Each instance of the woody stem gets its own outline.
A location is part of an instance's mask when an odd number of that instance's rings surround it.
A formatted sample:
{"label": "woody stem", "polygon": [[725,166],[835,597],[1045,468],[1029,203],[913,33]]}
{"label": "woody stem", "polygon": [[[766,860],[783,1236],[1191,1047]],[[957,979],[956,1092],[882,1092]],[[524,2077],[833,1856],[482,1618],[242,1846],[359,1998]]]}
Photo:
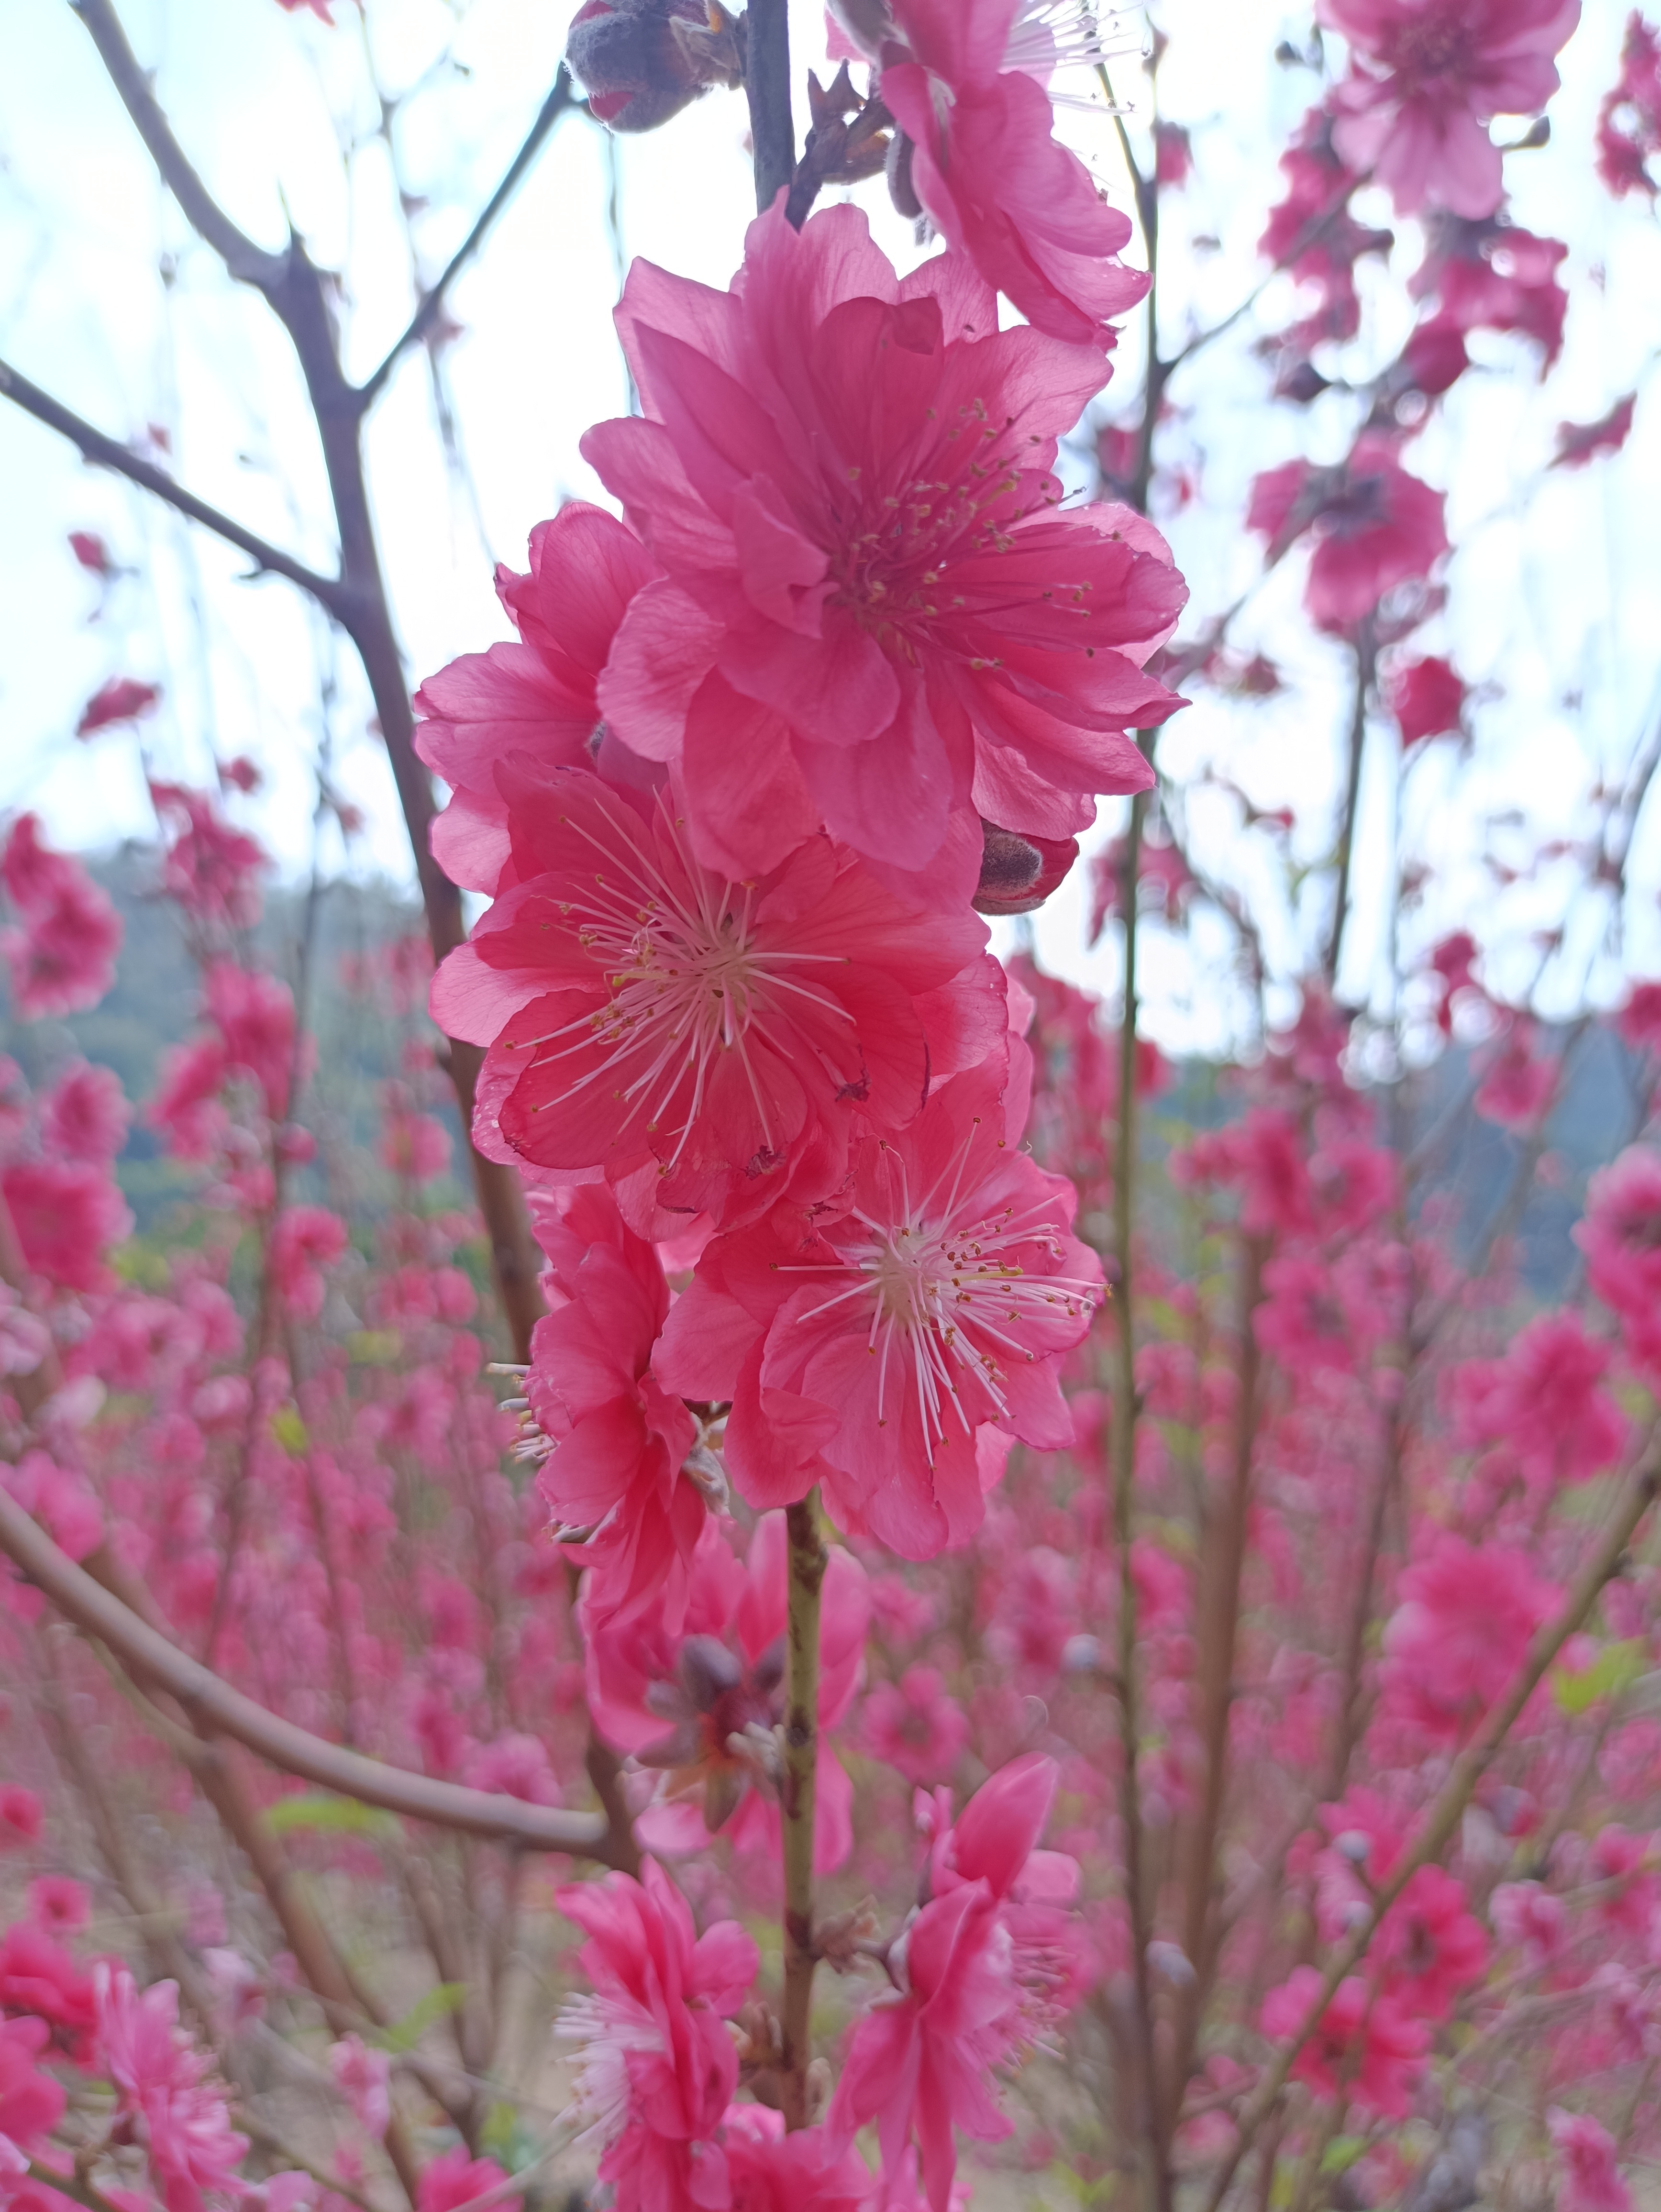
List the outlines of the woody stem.
{"label": "woody stem", "polygon": [[810,2011],[815,1962],[812,1885],[814,1850],[821,1590],[828,1558],[818,1528],[816,1492],[788,1509],[788,1596],[782,1813],[784,1894],[783,1931],[784,1966],[782,2106],[787,2129],[798,2130],[808,2123],[807,2069],[811,2053]]}

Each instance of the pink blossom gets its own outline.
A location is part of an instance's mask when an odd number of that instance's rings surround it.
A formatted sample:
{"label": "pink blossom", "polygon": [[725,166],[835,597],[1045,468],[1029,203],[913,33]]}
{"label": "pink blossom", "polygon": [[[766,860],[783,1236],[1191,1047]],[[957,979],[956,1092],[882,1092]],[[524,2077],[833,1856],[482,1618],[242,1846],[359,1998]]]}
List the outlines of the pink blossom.
{"label": "pink blossom", "polygon": [[18,1850],[38,1842],[42,1829],[42,1810],[40,1798],[34,1792],[20,1784],[0,1785],[0,1850]]}
{"label": "pink blossom", "polygon": [[949,1778],[969,1737],[969,1723],[961,1706],[946,1692],[941,1675],[933,1667],[916,1666],[907,1669],[897,1684],[878,1684],[867,1694],[862,1712],[863,1738],[867,1753],[893,1767],[912,1783],[927,1785]]}
{"label": "pink blossom", "polygon": [[162,889],[193,920],[218,928],[246,929],[257,923],[261,906],[256,878],[269,863],[258,842],[225,823],[208,795],[173,784],[151,782],[150,795],[159,822],[171,840],[163,853]]}
{"label": "pink blossom", "polygon": [[1548,1480],[1578,1482],[1601,1473],[1616,1462],[1626,1444],[1629,1425],[1602,1384],[1610,1365],[1611,1346],[1588,1335],[1578,1317],[1568,1313],[1542,1315],[1519,1332],[1505,1359],[1454,1370],[1455,1395],[1463,1434],[1467,1441],[1506,1443],[1524,1469]]}
{"label": "pink blossom", "polygon": [[1597,133],[1598,174],[1608,189],[1618,198],[1640,191],[1654,201],[1658,188],[1647,165],[1661,149],[1661,33],[1635,9],[1628,16],[1618,77],[1600,104]]}
{"label": "pink blossom", "polygon": [[1394,241],[1390,231],[1364,228],[1348,213],[1347,202],[1360,181],[1335,149],[1331,117],[1321,106],[1308,111],[1278,164],[1287,181],[1286,197],[1272,209],[1257,250],[1318,294],[1320,304],[1316,313],[1287,334],[1290,343],[1306,350],[1322,340],[1343,341],[1354,337],[1360,325],[1354,264],[1361,255],[1387,253]]}
{"label": "pink blossom", "polygon": [[400,1103],[389,1102],[382,1122],[380,1152],[382,1163],[392,1174],[416,1183],[427,1183],[443,1175],[450,1164],[451,1138],[444,1124],[433,1115],[412,1111]]}
{"label": "pink blossom", "polygon": [[1043,1449],[1069,1443],[1074,1427],[1058,1385],[1057,1356],[1085,1336],[1100,1293],[1099,1262],[1070,1234],[1076,1193],[1015,1149],[1006,1133],[1025,1120],[1024,1095],[1007,1125],[1001,1055],[939,1087],[910,1128],[856,1148],[847,1212],[806,1219],[786,1206],[758,1225],[713,1241],[670,1319],[656,1364],[667,1386],[692,1399],[732,1401],[724,1446],[728,1469],[744,1496],[763,1509],[800,1497],[822,1480],[838,1526],[873,1534],[905,1557],[928,1557],[978,1527],[1001,1454],[982,1464],[976,1434],[983,1423]]}
{"label": "pink blossom", "polygon": [[1493,214],[1503,197],[1502,160],[1485,126],[1498,113],[1535,113],[1544,106],[1560,83],[1553,59],[1579,21],[1579,0],[1319,0],[1319,19],[1344,35],[1352,50],[1352,73],[1333,93],[1335,144],[1353,170],[1372,173],[1391,191],[1398,210],[1409,214],[1432,205],[1474,219]]}
{"label": "pink blossom", "polygon": [[928,260],[901,283],[852,206],[816,213],[798,235],[777,208],[751,226],[745,268],[724,295],[636,261],[618,318],[646,416],[590,430],[583,449],[668,574],[631,602],[599,690],[609,726],[637,752],[682,767],[692,850],[703,863],[740,878],[768,870],[820,823],[867,857],[913,877],[928,903],[950,908],[971,892],[982,856],[977,814],[1019,834],[1068,838],[1092,819],[1091,793],[1143,787],[1149,771],[1124,730],[1163,720],[1178,702],[1139,665],[1172,625],[1184,594],[1159,535],[1127,510],[1098,506],[1056,515],[1056,441],[1101,380],[1100,352],[1022,330],[998,332],[993,297],[957,255]]}
{"label": "pink blossom", "polygon": [[101,1962],[93,1971],[104,2061],[123,2112],[128,2116],[148,2156],[151,2179],[168,2212],[202,2212],[205,2193],[234,2187],[234,2169],[248,2148],[247,2139],[232,2131],[225,2099],[210,2077],[210,2063],[178,2024],[178,1990],[173,1982],[161,1982],[139,1993],[129,1972]]}
{"label": "pink blossom", "polygon": [[[307,8],[323,24],[332,27],[333,19],[330,12],[331,0],[277,0],[277,3],[287,12],[294,13],[302,7]],[[423,2207],[422,2212],[429,2212],[429,2208]]]}
{"label": "pink blossom", "polygon": [[[497,2190],[508,2178],[501,2166],[490,2158],[472,2159],[465,2145],[460,2144],[429,2160],[421,2173],[417,2193],[417,2212],[454,2212],[480,2197]],[[520,2192],[508,2192],[499,2201],[508,2206],[521,2202]]]}
{"label": "pink blossom", "polygon": [[1553,1613],[1560,1596],[1556,1588],[1537,1578],[1525,1553],[1494,1542],[1475,1547],[1452,1534],[1442,1534],[1425,1558],[1402,1574],[1401,1602],[1385,1626],[1381,1681],[1387,1705],[1435,1744],[1454,1744],[1465,1738],[1511,1682],[1536,1631]]}
{"label": "pink blossom", "polygon": [[1615,1017],[1615,1027],[1623,1042],[1634,1053],[1661,1055],[1661,981],[1634,982],[1624,1004]]}
{"label": "pink blossom", "polygon": [[1086,1986],[1074,1911],[1081,1892],[1080,1866],[1069,1854],[1038,1848],[1061,1777],[1056,1761],[1046,1755],[1032,1752],[1007,1762],[975,1792],[953,1825],[947,1825],[948,1792],[937,1790],[938,1814],[933,1823],[928,1872],[929,1893],[944,1896],[963,1884],[985,1882],[1011,1943],[1011,1972],[1020,1989],[1028,2032],[1033,2035],[1052,2025],[1068,2002],[1075,2002]]}
{"label": "pink blossom", "polygon": [[1514,1021],[1501,1043],[1489,1056],[1474,1103],[1478,1114],[1504,1127],[1519,1131],[1534,1127],[1548,1109],[1558,1089],[1559,1063],[1551,1056],[1536,1056],[1537,1031],[1532,1021],[1524,1018]]}
{"label": "pink blossom", "polygon": [[1502,1944],[1520,1950],[1530,1965],[1537,1966],[1550,1960],[1562,1947],[1568,1915],[1561,1899],[1545,1889],[1537,1881],[1498,1884],[1489,1897],[1489,1914]]}
{"label": "pink blossom", "polygon": [[319,1206],[307,1205],[288,1207],[279,1217],[271,1239],[269,1263],[273,1286],[292,1312],[301,1318],[314,1320],[321,1310],[325,1287],[323,1270],[338,1260],[345,1250],[349,1241],[346,1225],[338,1215]]}
{"label": "pink blossom", "polygon": [[1396,720],[1404,747],[1444,734],[1458,732],[1462,729],[1466,695],[1464,685],[1446,659],[1429,655],[1395,667],[1386,684],[1387,702]]}
{"label": "pink blossom", "polygon": [[38,1926],[56,1934],[72,1934],[85,1927],[91,1915],[90,1896],[81,1883],[65,1875],[41,1875],[30,1883],[27,1895],[28,1912]]}
{"label": "pink blossom", "polygon": [[875,2004],[854,2031],[824,2126],[829,2147],[840,2153],[861,2125],[876,2124],[885,2175],[898,2175],[914,2131],[930,2212],[948,2212],[956,2161],[954,2128],[979,2141],[999,2141],[1013,2131],[993,2094],[989,2069],[1012,2054],[1023,2039],[1022,1993],[1013,1972],[1013,1946],[986,1881],[966,1881],[925,1905],[889,1955],[892,1994]]}
{"label": "pink blossom", "polygon": [[0,933],[0,949],[7,959],[18,1012],[27,1019],[83,1012],[98,1003],[113,983],[115,957],[122,941],[123,926],[113,903],[78,862],[41,846],[36,817],[25,813],[14,823],[0,856],[0,878],[23,926]]}
{"label": "pink blossom", "polygon": [[59,1288],[92,1291],[106,1281],[104,1261],[108,1249],[131,1234],[134,1220],[106,1167],[40,1159],[16,1162],[0,1175],[0,1182],[27,1267]]}
{"label": "pink blossom", "polygon": [[[639,1831],[649,1844],[667,1825],[691,1790],[702,1790],[702,1820],[693,1838],[725,1831],[735,1846],[776,1864],[780,1844],[776,1807],[757,1792],[754,1740],[769,1735],[783,1720],[784,1644],[788,1608],[788,1543],[784,1515],[776,1511],[758,1517],[742,1566],[733,1557],[719,1521],[707,1520],[690,1565],[684,1631],[672,1630],[660,1610],[622,1620],[583,1606],[589,1709],[605,1739],[665,1776],[665,1797],[640,1817]],[[815,1870],[832,1873],[846,1861],[852,1845],[852,1785],[828,1738],[842,1723],[861,1685],[872,1598],[865,1570],[845,1546],[830,1547],[821,1589],[818,1717],[821,1735],[815,1802]]]}
{"label": "pink blossom", "polygon": [[124,1148],[131,1113],[119,1076],[112,1070],[76,1060],[65,1070],[41,1104],[42,1144],[49,1152],[72,1162],[95,1163],[113,1159]]}
{"label": "pink blossom", "polygon": [[733,2105],[724,2116],[722,2134],[731,2195],[731,2212],[858,2212],[870,2203],[872,2179],[859,2154],[850,2147],[833,2157],[820,2128],[802,2129],[787,2136],[782,2113],[757,2105]]}
{"label": "pink blossom", "polygon": [[524,879],[501,896],[435,981],[432,1012],[447,1033],[488,1047],[478,1120],[485,1149],[564,1172],[604,1166],[637,1229],[660,1207],[687,1216],[706,1209],[734,1227],[794,1186],[806,1200],[822,1198],[843,1179],[855,1117],[895,1128],[916,1114],[930,1079],[981,1057],[1004,1026],[1000,975],[983,956],[986,927],[966,911],[950,918],[907,909],[827,837],[810,837],[766,873],[739,883],[704,868],[686,848],[680,800],[629,798],[593,777],[566,772],[515,789],[514,842]]}
{"label": "pink blossom", "polygon": [[1602,454],[1621,452],[1632,431],[1637,395],[1630,393],[1615,402],[1605,415],[1588,423],[1563,422],[1559,425],[1552,467],[1580,468]]}
{"label": "pink blossom", "polygon": [[540,1739],[521,1731],[507,1731],[479,1747],[466,1762],[464,1778],[470,1786],[489,1792],[515,1796],[534,1804],[556,1805],[561,1802],[561,1792],[545,1744]]}
{"label": "pink blossom", "polygon": [[216,962],[206,972],[204,994],[204,1012],[220,1036],[226,1069],[246,1074],[258,1085],[265,1115],[277,1122],[286,1115],[295,1064],[295,1011],[291,990],[278,979],[226,960]]}
{"label": "pink blossom", "polygon": [[578,2096],[606,2146],[599,2174],[615,2187],[618,2212],[689,2212],[727,2203],[731,2191],[718,2130],[737,2082],[737,2052],[725,2024],[745,2000],[757,1968],[752,1940],[733,1921],[718,1922],[695,1942],[691,1911],[667,1873],[648,1859],[640,1884],[618,1873],[557,1892],[558,1906],[589,1937],[578,1956],[595,1994],[567,2002],[556,2032],[577,2047]]}
{"label": "pink blossom", "polygon": [[1640,1358],[1653,1360],[1661,1352],[1661,1152],[1635,1145],[1590,1178],[1586,1214],[1573,1235],[1585,1256],[1589,1286],[1617,1316],[1629,1345]]}
{"label": "pink blossom", "polygon": [[1561,350],[1569,300],[1558,272],[1568,249],[1561,241],[1542,237],[1500,217],[1472,222],[1445,216],[1432,223],[1426,258],[1408,286],[1415,299],[1434,298],[1439,302],[1437,315],[1409,343],[1430,343],[1424,335],[1436,326],[1460,340],[1475,328],[1518,332],[1538,343],[1542,350],[1542,369],[1551,367]]}
{"label": "pink blossom", "polygon": [[[55,1542],[76,1561],[82,1560],[103,1537],[104,1512],[97,1494],[82,1473],[60,1467],[41,1449],[23,1452],[15,1468],[0,1467],[0,1484],[46,1528]],[[27,1800],[32,1793],[18,1790],[17,1802]]]}
{"label": "pink blossom", "polygon": [[[1358,2107],[1384,2118],[1406,2118],[1431,2039],[1429,2027],[1407,2016],[1390,1995],[1375,1995],[1362,1978],[1354,1975],[1342,1981],[1293,2062],[1291,2074],[1322,2098],[1345,2096]],[[1322,1975],[1315,1966],[1300,1966],[1263,2000],[1261,2019],[1263,2033],[1278,2039],[1298,2034],[1322,1987]]]}
{"label": "pink blossom", "polygon": [[1390,440],[1371,432],[1361,436],[1346,463],[1327,471],[1299,459],[1257,477],[1253,483],[1246,525],[1269,537],[1270,558],[1278,557],[1305,532],[1312,529],[1316,538],[1305,595],[1311,618],[1323,629],[1345,633],[1373,612],[1386,592],[1407,581],[1425,578],[1448,548],[1441,495],[1400,466]]}
{"label": "pink blossom", "polygon": [[668,1291],[654,1249],[625,1225],[608,1190],[590,1187],[572,1193],[563,1222],[544,1230],[552,1280],[564,1303],[535,1326],[526,1395],[549,1448],[537,1482],[559,1533],[569,1532],[573,1559],[590,1570],[589,1601],[597,1612],[627,1614],[651,1602],[662,1606],[669,1626],[678,1626],[685,1606],[686,1569],[704,1522],[705,1498],[682,1469],[697,1437],[692,1418],[652,1371],[653,1352],[668,1310]]}
{"label": "pink blossom", "polygon": [[162,1055],[158,1087],[146,1110],[146,1120],[166,1135],[169,1150],[179,1159],[198,1161],[211,1158],[228,1125],[228,1116],[219,1097],[229,1074],[222,1043],[216,1036],[169,1048]]}
{"label": "pink blossom", "polygon": [[[1061,58],[1049,10],[1016,0],[890,0],[886,9],[846,4],[841,19],[880,65],[879,94],[906,136],[912,213],[919,204],[952,246],[967,254],[984,282],[1003,292],[1033,327],[1074,344],[1110,342],[1103,326],[1144,297],[1148,278],[1116,261],[1132,234],[1129,218],[1106,204],[1085,164],[1054,138],[1048,80]],[[1088,49],[1065,57],[1086,61]]]}
{"label": "pink blossom", "polygon": [[106,681],[88,701],[76,725],[75,735],[83,739],[109,726],[138,720],[152,712],[161,696],[160,686],[126,678],[113,678]]}
{"label": "pink blossom", "polygon": [[[0,2020],[0,2145],[9,2144],[26,2154],[34,2150],[61,2118],[68,2103],[64,2089],[37,2063],[49,2042],[50,2031],[45,2021],[27,2017]],[[3,2167],[0,2167],[0,2189],[3,2189]]]}
{"label": "pink blossom", "polygon": [[0,1934],[0,2014],[32,2015],[47,2023],[53,2050],[80,2067],[93,2063],[96,2046],[97,2014],[92,1978],[41,1929],[27,1922],[18,1922]]}
{"label": "pink blossom", "polygon": [[573,501],[531,532],[529,574],[497,568],[496,587],[522,641],[497,643],[483,653],[464,656],[424,682],[414,702],[424,718],[416,733],[420,757],[452,787],[452,796],[433,831],[433,852],[453,881],[494,895],[511,866],[508,803],[496,776],[516,760],[531,771],[559,767],[583,769],[612,762],[616,739],[607,742],[596,687],[629,602],[658,572],[651,557],[625,526],[592,505]]}
{"label": "pink blossom", "polygon": [[68,541],[74,557],[81,567],[105,580],[115,572],[115,565],[106,542],[97,532],[73,530],[68,535]]}
{"label": "pink blossom", "polygon": [[1617,2147],[1610,2134],[1590,2114],[1573,2114],[1556,2106],[1547,2112],[1547,2128],[1562,2169],[1562,2212],[1630,2212],[1632,2196],[1616,2166]]}
{"label": "pink blossom", "polygon": [[1417,1869],[1382,1923],[1372,1955],[1384,1972],[1385,1992],[1409,2019],[1433,2021],[1448,2017],[1457,1996],[1481,1978],[1488,1963],[1488,1942],[1482,1924],[1469,1911],[1465,1886],[1437,1865],[1426,1865]]}
{"label": "pink blossom", "polygon": [[337,2086],[365,2132],[378,2139],[384,2136],[391,2118],[390,2059],[386,2051],[369,2049],[356,2034],[350,2034],[331,2044],[327,2055],[330,2071]]}
{"label": "pink blossom", "polygon": [[35,1373],[52,1348],[52,1336],[45,1323],[27,1310],[18,1295],[9,1285],[0,1285],[0,1376]]}

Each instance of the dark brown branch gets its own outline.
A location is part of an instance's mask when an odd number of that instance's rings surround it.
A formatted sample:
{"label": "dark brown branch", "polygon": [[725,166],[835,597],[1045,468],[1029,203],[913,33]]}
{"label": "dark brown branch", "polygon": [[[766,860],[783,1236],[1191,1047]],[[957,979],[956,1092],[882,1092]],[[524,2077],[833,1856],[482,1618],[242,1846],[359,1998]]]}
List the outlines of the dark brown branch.
{"label": "dark brown branch", "polygon": [[313,1735],[256,1704],[180,1650],[76,1565],[12,1498],[0,1492],[0,1550],[82,1631],[104,1643],[136,1679],[152,1682],[173,1698],[201,1731],[231,1738],[273,1765],[323,1788],[401,1815],[534,1850],[566,1852],[611,1863],[622,1854],[601,1816],[538,1807],[526,1801],[447,1783],[386,1765]]}
{"label": "dark brown branch", "polygon": [[182,487],[167,472],[100,431],[3,362],[0,362],[0,394],[75,445],[87,461],[119,473],[248,555],[258,571],[282,575],[313,596],[331,614],[344,621],[349,597],[348,586],[339,579],[326,576],[273,546]]}
{"label": "dark brown branch", "polygon": [[468,234],[435,283],[423,296],[408,325],[357,392],[359,406],[366,410],[379,395],[404,353],[426,340],[437,321],[449,287],[472,256],[517,188],[560,117],[568,111],[586,112],[574,93],[569,72],[563,63],[554,84],[508,169]]}
{"label": "dark brown branch", "polygon": [[788,33],[788,0],[751,0],[746,15],[746,94],[749,105],[757,210],[765,213],[780,192],[792,183],[795,164]]}

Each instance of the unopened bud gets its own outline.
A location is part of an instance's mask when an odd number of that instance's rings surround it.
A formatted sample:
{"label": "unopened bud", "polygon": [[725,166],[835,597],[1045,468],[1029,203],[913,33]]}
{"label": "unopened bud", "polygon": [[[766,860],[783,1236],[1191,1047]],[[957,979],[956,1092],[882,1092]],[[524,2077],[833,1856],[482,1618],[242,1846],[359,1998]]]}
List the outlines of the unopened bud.
{"label": "unopened bud", "polygon": [[565,55],[572,73],[587,89],[590,111],[615,131],[648,131],[665,123],[714,83],[735,87],[742,82],[743,64],[736,23],[715,0],[586,0],[571,23]]}
{"label": "unopened bud", "polygon": [[1059,886],[1078,858],[1077,839],[1052,840],[1010,830],[983,819],[983,850],[980,878],[972,903],[982,914],[1005,916],[1033,912]]}

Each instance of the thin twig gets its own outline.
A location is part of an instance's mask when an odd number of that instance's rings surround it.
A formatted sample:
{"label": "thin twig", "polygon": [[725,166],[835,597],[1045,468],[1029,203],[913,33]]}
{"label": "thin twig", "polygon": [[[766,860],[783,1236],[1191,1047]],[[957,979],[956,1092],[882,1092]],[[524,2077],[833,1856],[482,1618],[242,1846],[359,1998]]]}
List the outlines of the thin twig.
{"label": "thin twig", "polygon": [[781,1797],[784,1884],[784,1988],[782,2087],[786,2126],[793,2130],[807,2125],[807,2069],[811,2056],[811,1998],[816,1958],[813,1929],[813,1869],[815,1835],[821,1591],[827,1563],[814,1495],[788,1508],[788,1584],[783,1768]]}

